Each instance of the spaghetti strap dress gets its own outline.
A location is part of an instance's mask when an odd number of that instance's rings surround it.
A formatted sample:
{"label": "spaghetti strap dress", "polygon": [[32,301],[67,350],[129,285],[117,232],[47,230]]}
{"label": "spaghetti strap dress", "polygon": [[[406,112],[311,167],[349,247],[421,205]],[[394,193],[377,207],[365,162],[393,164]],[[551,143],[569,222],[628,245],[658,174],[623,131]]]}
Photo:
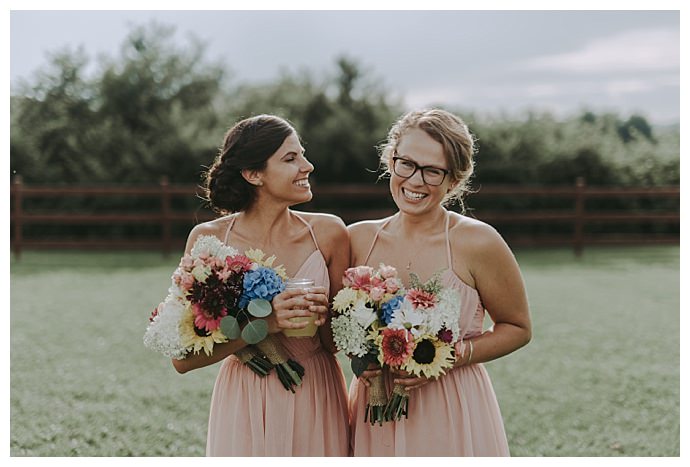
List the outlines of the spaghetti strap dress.
{"label": "spaghetti strap dress", "polygon": [[[355,456],[509,456],[509,450],[501,413],[489,375],[482,364],[471,364],[450,370],[438,379],[410,392],[408,418],[372,426],[364,417],[367,400],[367,388],[355,377],[350,385],[349,400],[352,451]],[[482,333],[485,312],[478,291],[462,281],[452,270],[450,243],[448,235],[450,215],[446,216],[446,243],[448,267],[441,277],[443,286],[455,288],[460,293],[462,308],[460,319],[461,338],[466,340]],[[393,387],[393,376],[384,370],[384,380],[389,394]],[[365,260],[366,264],[381,230],[388,224],[389,219],[377,231]]]}
{"label": "spaghetti strap dress", "polygon": [[[349,456],[349,439],[346,384],[342,370],[335,356],[322,347],[318,334],[312,337],[289,338],[278,332],[275,336],[294,359],[306,369],[303,381],[294,394],[284,388],[274,372],[262,378],[242,364],[234,355],[227,357],[222,363],[215,382],[211,401],[206,450],[206,456]],[[295,276],[313,279],[316,286],[324,286],[328,291],[330,284],[327,265],[317,243],[313,230],[306,220],[297,216],[309,229],[316,248],[299,269]],[[235,217],[230,220],[224,242],[229,245],[228,241]]]}

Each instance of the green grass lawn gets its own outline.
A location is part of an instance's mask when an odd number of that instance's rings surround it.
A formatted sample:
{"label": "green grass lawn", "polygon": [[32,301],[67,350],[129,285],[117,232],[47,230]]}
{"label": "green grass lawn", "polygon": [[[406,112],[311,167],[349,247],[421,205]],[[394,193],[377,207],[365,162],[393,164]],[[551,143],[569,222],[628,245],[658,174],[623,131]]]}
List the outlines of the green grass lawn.
{"label": "green grass lawn", "polygon": [[[165,295],[177,258],[164,259],[157,253],[90,253],[26,252],[19,263],[11,259],[11,456],[203,456],[210,396],[218,365],[178,376],[167,359],[144,348],[141,340],[151,310]],[[502,411],[513,456],[680,456],[679,286],[679,247],[646,247],[642,248],[589,248],[578,261],[569,250],[526,250],[517,252],[529,293],[533,323],[533,340],[528,346],[511,355],[487,364]]]}

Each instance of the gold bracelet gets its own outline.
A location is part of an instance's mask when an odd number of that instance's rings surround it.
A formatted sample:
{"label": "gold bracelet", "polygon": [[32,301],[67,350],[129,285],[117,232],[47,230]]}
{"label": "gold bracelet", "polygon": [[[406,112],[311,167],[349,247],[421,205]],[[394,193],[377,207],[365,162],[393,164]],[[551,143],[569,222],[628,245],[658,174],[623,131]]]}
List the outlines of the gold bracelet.
{"label": "gold bracelet", "polygon": [[469,340],[469,346],[470,348],[468,360],[467,359],[466,365],[469,365],[471,361],[473,352],[473,344],[471,340]]}

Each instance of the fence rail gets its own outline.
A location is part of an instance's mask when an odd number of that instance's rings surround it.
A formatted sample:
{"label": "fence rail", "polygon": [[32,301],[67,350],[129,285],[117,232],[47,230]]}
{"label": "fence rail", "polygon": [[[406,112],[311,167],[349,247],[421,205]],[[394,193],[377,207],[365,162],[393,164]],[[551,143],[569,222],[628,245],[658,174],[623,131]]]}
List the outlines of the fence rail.
{"label": "fence rail", "polygon": [[[11,216],[12,250],[18,259],[23,249],[156,249],[166,253],[181,248],[186,239],[173,236],[173,224],[193,225],[216,217],[210,210],[182,211],[173,209],[173,199],[195,197],[198,193],[198,187],[187,185],[170,185],[164,177],[156,187],[67,187],[27,186],[16,176],[11,187]],[[492,225],[563,224],[572,226],[572,233],[567,235],[513,236],[508,238],[510,245],[570,245],[579,256],[585,245],[610,244],[679,244],[679,230],[670,234],[643,235],[632,233],[617,235],[590,234],[585,232],[586,227],[596,224],[619,225],[641,223],[680,225],[679,200],[681,191],[679,186],[642,188],[588,187],[581,177],[574,186],[546,187],[486,186],[472,195],[471,199],[539,197],[572,199],[571,208],[555,210],[476,210],[471,215]],[[392,207],[377,208],[372,201],[389,198],[388,187],[384,185],[332,185],[313,187],[314,200],[299,209],[325,211],[338,215],[347,223],[365,219],[386,217],[395,211]],[[60,198],[77,197],[104,198],[131,197],[158,199],[159,209],[151,212],[90,213],[86,212],[29,212],[24,209],[25,200],[32,198]],[[24,227],[33,224],[74,225],[119,225],[136,224],[160,226],[160,236],[155,238],[99,239],[25,238]],[[633,198],[671,199],[679,207],[663,211],[587,211],[587,201],[591,199],[607,200]],[[354,208],[343,207],[343,200],[357,204]]]}

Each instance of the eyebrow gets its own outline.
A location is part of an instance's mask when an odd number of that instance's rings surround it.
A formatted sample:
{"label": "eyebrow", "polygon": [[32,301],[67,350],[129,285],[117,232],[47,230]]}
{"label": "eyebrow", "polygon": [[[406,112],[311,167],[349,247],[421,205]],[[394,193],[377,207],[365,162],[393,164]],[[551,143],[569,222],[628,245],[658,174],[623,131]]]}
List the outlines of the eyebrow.
{"label": "eyebrow", "polygon": [[305,154],[306,150],[302,147],[301,146],[301,150],[299,153],[296,151],[289,151],[289,152],[284,154],[281,158],[282,159],[291,155],[301,155]]}

